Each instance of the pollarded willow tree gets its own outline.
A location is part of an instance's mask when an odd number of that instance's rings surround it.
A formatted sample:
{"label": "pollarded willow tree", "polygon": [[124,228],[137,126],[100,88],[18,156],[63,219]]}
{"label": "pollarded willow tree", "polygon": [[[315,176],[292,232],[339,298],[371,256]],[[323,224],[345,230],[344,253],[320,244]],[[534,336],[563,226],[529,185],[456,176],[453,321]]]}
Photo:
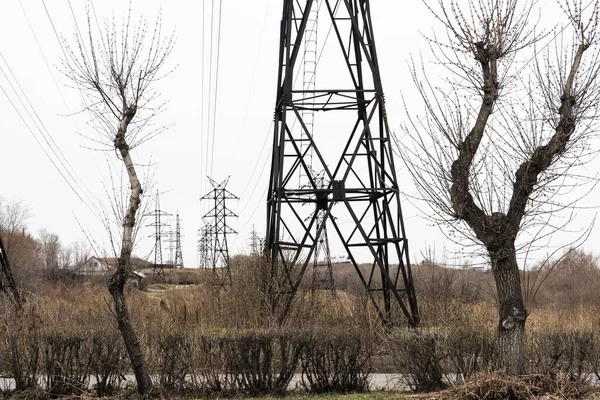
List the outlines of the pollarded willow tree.
{"label": "pollarded willow tree", "polygon": [[574,168],[590,159],[589,140],[594,134],[598,119],[600,56],[597,48],[599,7],[597,0],[584,4],[579,0],[560,1],[559,6],[565,16],[564,24],[538,34],[546,10],[536,9],[537,1],[501,0],[437,0],[434,4],[424,1],[428,8],[445,29],[444,38],[435,35],[429,39],[436,62],[436,76],[444,76],[438,81],[413,65],[413,79],[425,105],[425,116],[410,117],[404,132],[412,138],[413,147],[400,149],[422,197],[434,210],[435,217],[464,239],[481,247],[491,266],[495,280],[499,312],[498,336],[500,369],[512,374],[524,373],[523,342],[528,313],[524,303],[518,256],[520,246],[530,246],[532,238],[548,235],[555,228],[551,216],[572,204],[572,198],[566,197],[561,201],[558,195],[574,189],[566,178],[577,179]]}
{"label": "pollarded willow tree", "polygon": [[107,283],[113,302],[114,314],[132,364],[140,394],[147,394],[153,388],[149,373],[136,333],[132,325],[124,291],[124,287],[132,268],[130,262],[143,190],[132,154],[133,149],[161,130],[149,129],[151,119],[162,110],[165,103],[160,101],[160,94],[154,89],[156,81],[165,75],[164,67],[173,47],[173,35],[162,35],[160,15],[154,25],[149,25],[146,19],[142,18],[136,23],[131,22],[131,10],[118,27],[114,20],[108,21],[96,32],[88,9],[87,35],[75,34],[75,44],[71,45],[65,40],[66,58],[62,63],[63,72],[86,97],[85,107],[92,117],[91,124],[99,134],[94,141],[114,151],[116,156],[122,163],[126,171],[129,183],[127,204],[112,209],[121,211],[123,215],[116,215],[117,220],[122,221],[123,228],[116,270]]}

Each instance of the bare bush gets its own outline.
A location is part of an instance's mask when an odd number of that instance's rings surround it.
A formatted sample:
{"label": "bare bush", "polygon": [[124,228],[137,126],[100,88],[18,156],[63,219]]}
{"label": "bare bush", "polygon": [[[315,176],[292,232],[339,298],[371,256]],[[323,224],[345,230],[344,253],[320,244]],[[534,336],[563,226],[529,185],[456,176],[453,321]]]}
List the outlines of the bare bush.
{"label": "bare bush", "polygon": [[150,338],[149,361],[150,369],[156,377],[160,388],[169,393],[182,392],[186,386],[186,378],[191,370],[191,355],[188,349],[191,344],[190,335],[184,330],[169,330],[163,331],[153,332]]}
{"label": "bare bush", "polygon": [[476,374],[493,370],[497,357],[497,348],[495,336],[488,331],[466,325],[467,326],[455,326],[449,328],[443,344],[443,349],[448,367],[449,371],[454,374],[457,380],[467,380],[473,378]]}
{"label": "bare bush", "polygon": [[53,332],[45,335],[43,339],[44,347],[44,373],[46,381],[46,389],[50,395],[64,395],[79,394],[83,392],[88,386],[92,363],[95,357],[89,336],[89,332],[67,331],[65,332]]}
{"label": "bare bush", "polygon": [[124,346],[120,338],[120,333],[114,328],[103,329],[100,327],[98,331],[94,332],[92,339],[93,352],[94,356],[91,366],[91,374],[95,377],[96,383],[96,392],[99,397],[109,396],[115,393],[124,379],[124,375],[130,369],[126,360],[127,354]]}
{"label": "bare bush", "polygon": [[405,382],[413,391],[420,392],[429,392],[439,390],[445,387],[444,374],[442,367],[442,361],[444,358],[443,350],[439,343],[443,340],[440,338],[441,332],[435,330],[418,328],[409,330],[404,329],[395,333],[391,339],[392,346],[391,349],[395,366],[402,375]]}
{"label": "bare bush", "polygon": [[302,375],[303,386],[310,392],[320,394],[333,392],[338,393],[365,392],[369,390],[369,377],[372,367],[372,359],[374,347],[370,339],[357,332],[327,331],[316,332],[311,334],[307,341],[306,347],[301,359]]}
{"label": "bare bush", "polygon": [[527,359],[529,363],[528,367],[530,372],[548,376],[564,378],[574,381],[587,381],[593,376],[598,377],[600,362],[600,339],[595,331],[573,331],[569,332],[556,330],[548,332],[537,332],[529,336],[527,343]]}
{"label": "bare bush", "polygon": [[223,339],[224,333],[218,329],[211,332],[199,333],[194,334],[194,345],[192,348],[192,355],[193,367],[191,373],[191,382],[193,386],[205,395],[224,393],[232,387],[233,378],[230,370],[226,368],[232,352],[232,349],[229,341]]}
{"label": "bare bush", "polygon": [[297,335],[284,332],[269,332],[261,331],[253,332],[249,331],[230,339],[233,351],[227,367],[233,377],[237,388],[252,395],[271,394],[284,394],[296,370],[305,342]]}
{"label": "bare bush", "polygon": [[15,381],[15,390],[20,391],[30,389],[37,386],[40,369],[41,358],[40,349],[40,340],[38,335],[33,332],[15,331],[9,331],[6,335],[8,351],[6,354],[8,360],[4,361],[10,366],[10,371],[12,376]]}

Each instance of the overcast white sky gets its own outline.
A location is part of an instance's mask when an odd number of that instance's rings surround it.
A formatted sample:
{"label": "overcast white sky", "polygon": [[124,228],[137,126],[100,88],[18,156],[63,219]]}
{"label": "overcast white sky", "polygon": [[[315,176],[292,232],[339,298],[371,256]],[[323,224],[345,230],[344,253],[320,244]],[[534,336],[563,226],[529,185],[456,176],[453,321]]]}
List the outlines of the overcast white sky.
{"label": "overcast white sky", "polygon": [[[146,144],[134,154],[138,163],[157,162],[155,180],[160,191],[162,209],[173,214],[178,210],[182,219],[183,255],[186,268],[197,266],[196,233],[201,224],[201,215],[209,209],[198,200],[210,188],[205,176],[210,174],[217,182],[231,176],[228,189],[241,199],[230,203],[229,208],[240,216],[229,224],[240,233],[230,238],[231,254],[248,251],[248,237],[252,226],[264,234],[271,137],[271,124],[275,102],[278,46],[282,0],[223,0],[214,151],[212,167],[206,168],[206,155],[201,126],[202,92],[202,43],[209,47],[210,6],[220,1],[187,1],[131,0],[134,16],[143,13],[152,21],[161,7],[165,32],[175,29],[177,41],[169,65],[178,67],[158,85],[170,104],[157,123],[175,123],[174,127]],[[85,1],[77,0],[11,0],[3,2],[0,14],[0,65],[8,75],[9,66],[48,132],[93,198],[104,199],[103,183],[109,185],[105,157],[114,158],[114,154],[88,150],[94,145],[77,133],[91,136],[95,135],[87,124],[87,115],[70,115],[81,109],[81,98],[77,91],[66,86],[68,80],[57,71],[62,53],[47,12],[59,34],[70,40],[75,30],[75,18],[82,29],[86,25]],[[23,199],[33,212],[28,226],[34,235],[42,228],[59,235],[65,245],[84,238],[79,223],[95,236],[105,237],[102,227],[92,213],[68,186],[4,95],[0,93],[0,180],[2,197]],[[401,92],[411,101],[416,95],[407,64],[411,54],[431,60],[430,50],[419,31],[429,32],[436,22],[419,1],[372,1],[373,21],[390,125],[397,132],[404,115]],[[427,247],[434,246],[441,259],[444,248],[453,249],[436,226],[432,226],[413,205],[405,201],[403,205],[405,222],[413,260],[419,260]],[[98,18],[110,17],[113,13],[119,19],[126,12],[127,1],[105,0],[93,2]],[[415,194],[414,185],[398,159],[398,176],[401,188],[411,195]],[[580,211],[571,228],[577,232],[591,220],[596,210]],[[152,250],[152,238],[139,241],[136,255],[146,255]],[[0,72],[0,84],[23,114],[24,109],[10,93],[9,80]],[[591,251],[600,231],[596,227],[584,247]],[[344,255],[340,248],[333,248],[332,256]],[[149,227],[139,235],[146,236],[152,233]],[[35,134],[49,152],[41,134]],[[565,242],[565,237],[557,236],[556,241]],[[202,23],[203,6],[206,22]],[[598,197],[596,189],[590,196]],[[540,5],[555,3],[548,0]]]}

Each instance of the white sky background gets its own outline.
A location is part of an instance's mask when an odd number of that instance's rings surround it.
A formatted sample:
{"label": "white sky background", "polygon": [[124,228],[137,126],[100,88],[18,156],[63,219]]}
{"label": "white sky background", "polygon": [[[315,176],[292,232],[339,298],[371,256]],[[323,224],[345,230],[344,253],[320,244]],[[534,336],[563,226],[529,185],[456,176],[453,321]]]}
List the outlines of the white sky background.
{"label": "white sky background", "polygon": [[[204,176],[209,175],[219,182],[231,175],[227,189],[241,198],[227,205],[240,216],[228,222],[240,234],[230,237],[230,254],[247,252],[249,233],[253,225],[264,236],[267,186],[270,165],[273,111],[275,102],[280,23],[282,0],[223,0],[215,139],[212,172],[206,170],[205,148],[201,141],[202,1],[152,1],[131,0],[134,18],[142,13],[152,22],[161,7],[165,33],[175,29],[177,41],[167,67],[178,67],[157,85],[165,98],[170,100],[167,109],[157,120],[157,124],[176,124],[173,128],[145,144],[134,155],[136,163],[158,162],[155,181],[162,194],[161,209],[174,214],[178,209],[182,220],[183,254],[185,267],[197,267],[196,232],[201,225],[201,216],[211,207],[199,203],[199,198],[211,188]],[[104,153],[85,149],[94,145],[76,133],[95,136],[87,124],[88,115],[67,116],[81,109],[81,97],[77,91],[66,86],[69,82],[56,68],[63,54],[41,0],[9,0],[3,2],[0,12],[0,51],[55,142],[95,199],[105,199],[101,181],[109,185],[105,157],[116,159],[113,152]],[[85,238],[75,216],[86,230],[99,238],[106,236],[100,223],[60,176],[10,104],[4,94],[0,92],[0,195],[24,200],[31,208],[30,231],[35,235],[42,228],[59,235],[64,245]],[[418,102],[407,64],[411,54],[418,57],[420,50],[425,60],[431,60],[430,49],[418,30],[429,33],[436,22],[419,1],[371,1],[373,22],[390,126],[401,136],[399,126],[403,121],[402,91],[411,105]],[[420,260],[428,247],[435,247],[438,259],[450,256],[454,246],[408,201],[403,202],[405,224],[413,261]],[[67,0],[46,0],[45,4],[59,33],[70,40],[75,30],[74,20]],[[560,245],[572,240],[592,219],[597,210],[581,210],[570,226],[575,233],[554,235],[551,245]],[[118,22],[127,8],[127,1],[105,0],[93,2],[98,18],[110,18],[113,12]],[[416,194],[413,184],[400,160],[396,160],[400,189],[411,195]],[[84,0],[70,0],[80,29],[87,27]],[[151,252],[153,239],[141,238],[135,253],[143,257]],[[584,247],[591,251],[600,231],[596,226]],[[591,198],[598,198],[599,190],[595,189],[583,204],[592,204]],[[0,72],[0,87],[10,90],[6,79]],[[204,0],[207,22],[212,1]],[[341,248],[332,248],[332,256],[345,255]],[[559,13],[550,13],[549,21],[558,21]],[[598,173],[597,162],[590,167],[589,174]],[[151,235],[151,227],[141,231],[140,237]],[[544,7],[554,6],[555,1],[539,2]],[[210,35],[209,26],[205,25],[204,35]],[[3,59],[0,64],[8,72]],[[414,108],[419,115],[423,109]],[[205,61],[208,69],[208,52]]]}

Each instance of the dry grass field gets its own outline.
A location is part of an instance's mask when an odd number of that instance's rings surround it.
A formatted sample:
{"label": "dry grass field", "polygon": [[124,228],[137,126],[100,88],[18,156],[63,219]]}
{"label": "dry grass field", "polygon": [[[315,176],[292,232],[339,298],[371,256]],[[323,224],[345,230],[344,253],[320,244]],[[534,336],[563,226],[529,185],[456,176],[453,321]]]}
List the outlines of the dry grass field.
{"label": "dry grass field", "polygon": [[[548,399],[560,392],[564,398],[590,398],[592,392],[587,383],[600,377],[600,302],[592,289],[600,280],[595,258],[577,254],[549,273],[536,298],[530,299],[526,343],[527,368],[531,378],[516,381],[494,374],[496,355],[495,334],[497,315],[489,273],[484,271],[454,270],[428,264],[414,266],[423,324],[418,330],[406,327],[400,315],[392,329],[382,327],[348,265],[341,265],[335,277],[347,275],[346,290],[339,286],[335,294],[301,289],[284,326],[277,326],[271,316],[259,262],[248,259],[233,268],[233,285],[220,286],[211,271],[181,270],[167,275],[167,282],[147,282],[143,286],[151,290],[144,291],[132,286],[127,289],[128,306],[160,396],[233,396],[280,395],[286,392],[292,374],[303,374],[305,393],[312,395],[330,392],[363,392],[368,389],[368,377],[372,372],[401,374],[404,386],[418,393],[433,393],[416,398],[504,398],[500,397],[471,397],[470,392],[518,390]],[[110,297],[106,287],[98,283],[55,282],[41,282],[26,292],[27,303],[18,315],[6,301],[0,314],[0,373],[15,380],[18,391],[10,394],[27,393],[31,390],[50,396],[82,395],[121,396],[130,368],[110,306]],[[374,393],[355,395],[356,399],[412,398],[408,395]]]}

